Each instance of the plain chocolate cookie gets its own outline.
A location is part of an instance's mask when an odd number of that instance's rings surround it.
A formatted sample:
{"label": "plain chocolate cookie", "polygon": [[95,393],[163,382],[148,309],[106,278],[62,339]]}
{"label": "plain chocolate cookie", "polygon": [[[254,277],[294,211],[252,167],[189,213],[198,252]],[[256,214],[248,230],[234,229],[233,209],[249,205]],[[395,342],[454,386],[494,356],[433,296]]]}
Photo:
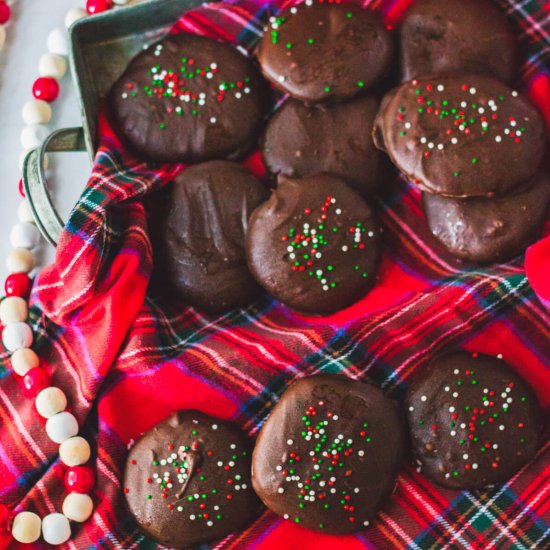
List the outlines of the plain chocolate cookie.
{"label": "plain chocolate cookie", "polygon": [[252,481],[256,493],[270,510],[288,520],[308,528],[331,534],[349,534],[365,528],[395,487],[397,473],[403,454],[403,430],[398,417],[397,406],[375,386],[351,380],[339,375],[322,374],[295,381],[283,395],[260,432],[253,452]]}
{"label": "plain chocolate cookie", "polygon": [[292,177],[306,177],[318,172],[330,172],[343,178],[364,196],[372,195],[381,184],[381,153],[374,145],[372,135],[373,123],[380,103],[373,97],[363,96],[345,102],[329,105],[309,107],[297,100],[290,99],[277,111],[268,124],[261,142],[261,147],[265,164],[271,174],[281,174]]}
{"label": "plain chocolate cookie", "polygon": [[220,538],[244,528],[255,516],[259,509],[260,504],[251,486],[250,476],[252,444],[241,431],[229,423],[193,410],[177,412],[144,434],[129,452],[124,475],[124,492],[129,509],[142,531],[159,543],[171,547],[182,548]]}
{"label": "plain chocolate cookie", "polygon": [[248,170],[239,164],[227,161],[210,161],[189,168],[176,178],[170,191],[162,195],[163,202],[155,216],[157,227],[153,228],[157,279],[160,273],[164,281],[182,298],[199,309],[211,312],[223,312],[239,306],[246,306],[262,292],[247,268],[244,240],[249,218],[255,208],[268,199],[270,193]]}
{"label": "plain chocolate cookie", "polygon": [[492,263],[506,261],[520,254],[539,237],[546,219],[550,200],[550,179],[546,173],[539,173],[535,178],[534,184],[524,191],[513,195],[490,198],[453,199],[423,193],[423,205],[431,231],[436,238],[441,241],[454,256],[468,261],[480,263]]}
{"label": "plain chocolate cookie", "polygon": [[347,99],[371,87],[388,71],[393,55],[393,43],[392,38],[377,15],[354,4],[323,3],[307,0],[301,4],[281,13],[278,17],[272,17],[257,50],[257,56],[264,76],[283,92],[308,103],[314,103]]}
{"label": "plain chocolate cookie", "polygon": [[260,76],[252,62],[232,46],[201,36],[183,33],[162,40],[136,56],[110,92],[110,106],[115,128],[137,153],[150,160],[164,162],[197,162],[218,158],[235,157],[244,152],[256,139],[264,112],[265,90]]}
{"label": "plain chocolate cookie", "polygon": [[519,65],[518,43],[513,29],[503,11],[498,8],[494,2],[487,0],[417,0],[405,14],[399,30],[401,66],[403,82],[426,75],[448,73],[481,73],[488,74],[504,82],[511,82],[516,78]]}
{"label": "plain chocolate cookie", "polygon": [[523,185],[537,172],[544,154],[546,141],[545,126],[541,116],[533,105],[523,96],[493,78],[482,75],[432,77],[404,84],[389,93],[384,99],[375,123],[375,143],[388,153],[394,164],[425,191],[445,196],[459,197],[474,196],[497,196],[506,194]]}
{"label": "plain chocolate cookie", "polygon": [[413,450],[422,473],[438,484],[451,489],[478,489],[507,481],[536,454],[542,435],[542,416],[537,400],[531,389],[503,360],[481,354],[458,351],[437,358],[413,380],[406,396],[406,405]]}
{"label": "plain chocolate cookie", "polygon": [[349,306],[365,295],[375,282],[380,260],[380,226],[370,206],[340,178],[331,174],[320,173],[307,178],[295,179],[280,177],[278,186],[268,201],[254,211],[250,220],[246,241],[248,264],[257,281],[276,298],[288,306],[301,312],[312,314],[329,314]]}

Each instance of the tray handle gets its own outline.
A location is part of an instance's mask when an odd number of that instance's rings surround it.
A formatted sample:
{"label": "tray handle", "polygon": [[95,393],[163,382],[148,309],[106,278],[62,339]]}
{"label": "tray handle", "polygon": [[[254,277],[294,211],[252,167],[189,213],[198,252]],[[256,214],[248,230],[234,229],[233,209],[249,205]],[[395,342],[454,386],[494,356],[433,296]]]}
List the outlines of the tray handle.
{"label": "tray handle", "polygon": [[86,151],[84,132],[83,128],[76,127],[57,130],[48,136],[41,147],[31,150],[24,159],[23,170],[23,183],[26,196],[28,200],[37,226],[43,235],[52,245],[56,245],[62,231],[64,224],[55,207],[48,189],[45,166],[45,157],[48,152],[77,152]]}

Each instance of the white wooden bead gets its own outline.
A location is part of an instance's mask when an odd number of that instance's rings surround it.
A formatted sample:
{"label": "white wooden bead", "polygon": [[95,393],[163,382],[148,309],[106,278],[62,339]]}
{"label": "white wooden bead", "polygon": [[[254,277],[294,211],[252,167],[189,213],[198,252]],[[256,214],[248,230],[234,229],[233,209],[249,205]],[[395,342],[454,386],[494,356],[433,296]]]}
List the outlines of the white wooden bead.
{"label": "white wooden bead", "polygon": [[10,243],[15,248],[21,248],[32,249],[36,247],[40,244],[40,233],[38,229],[34,224],[26,222],[19,222],[14,225],[10,233]]}
{"label": "white wooden bead", "polygon": [[22,131],[20,136],[20,140],[21,144],[24,149],[33,149],[40,146],[48,136],[50,132],[48,128],[41,124],[37,124],[33,125],[28,125],[24,127]]}
{"label": "white wooden bead", "polygon": [[62,506],[63,514],[70,520],[81,523],[87,521],[93,512],[93,501],[89,495],[77,493],[69,493],[65,498]]}
{"label": "white wooden bead", "polygon": [[0,320],[3,325],[26,321],[28,317],[28,306],[26,301],[20,297],[13,296],[7,297],[0,302]]}
{"label": "white wooden bead", "polygon": [[66,29],[56,28],[51,31],[48,36],[47,41],[47,47],[49,52],[55,54],[67,57],[68,53],[68,43]]}
{"label": "white wooden bead", "polygon": [[59,80],[66,74],[67,68],[67,62],[63,56],[49,52],[44,54],[40,57],[38,70],[41,77],[51,77]]}
{"label": "white wooden bead", "polygon": [[71,538],[71,530],[69,521],[63,514],[57,513],[52,513],[45,516],[42,520],[42,538],[48,543],[52,545],[58,545],[63,544]]}
{"label": "white wooden bead", "polygon": [[60,389],[56,387],[47,387],[38,393],[35,401],[35,405],[38,413],[43,417],[49,419],[65,410],[67,403],[67,399],[64,392]]}
{"label": "white wooden bead", "polygon": [[38,99],[28,100],[23,106],[22,111],[22,118],[25,124],[29,125],[40,124],[46,124],[51,120],[52,114],[52,110],[49,104],[45,101]]}
{"label": "white wooden bead", "polygon": [[86,10],[79,8],[73,8],[68,11],[65,17],[64,22],[67,29],[75,22],[87,16]]}
{"label": "white wooden bead", "polygon": [[21,348],[13,353],[11,357],[11,364],[14,371],[18,376],[24,376],[29,370],[40,366],[40,361],[38,356],[32,349],[26,348]]}
{"label": "white wooden bead", "polygon": [[40,537],[41,531],[41,522],[40,518],[37,514],[30,512],[19,512],[14,518],[11,529],[11,533],[14,539],[18,542],[26,544],[33,543]]}
{"label": "white wooden bead", "polygon": [[35,257],[29,250],[22,248],[17,248],[12,250],[11,250],[6,259],[6,264],[9,272],[14,273],[29,273],[35,266]]}
{"label": "white wooden bead", "polygon": [[23,199],[20,203],[17,210],[18,220],[22,222],[34,223],[34,219],[30,205],[29,201],[27,199]]}
{"label": "white wooden bead", "polygon": [[67,466],[71,467],[85,464],[89,460],[91,451],[88,442],[82,436],[77,436],[66,440],[59,446],[59,456],[61,461]]}
{"label": "white wooden bead", "polygon": [[77,435],[79,429],[77,420],[71,412],[63,411],[49,418],[46,423],[46,431],[49,438],[54,442],[60,444],[69,439]]}
{"label": "white wooden bead", "polygon": [[31,347],[33,340],[33,335],[31,327],[27,324],[23,322],[18,322],[5,326],[2,333],[2,339],[4,346],[8,351],[13,352],[19,349]]}

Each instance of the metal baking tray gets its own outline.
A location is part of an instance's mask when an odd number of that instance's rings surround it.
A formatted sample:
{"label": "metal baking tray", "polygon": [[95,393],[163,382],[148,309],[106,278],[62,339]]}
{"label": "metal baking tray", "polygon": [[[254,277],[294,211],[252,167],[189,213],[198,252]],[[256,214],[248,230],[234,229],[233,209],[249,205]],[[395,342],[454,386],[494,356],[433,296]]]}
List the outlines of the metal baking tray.
{"label": "metal baking tray", "polygon": [[44,165],[46,152],[58,152],[87,151],[92,159],[97,149],[98,137],[97,122],[100,108],[111,87],[123,72],[130,60],[144,47],[156,41],[165,35],[182,14],[203,4],[202,0],[149,0],[139,4],[102,13],[79,20],[69,29],[70,66],[77,93],[82,115],[82,127],[57,130],[46,139],[42,146],[29,152],[25,159],[23,169],[23,179],[25,191],[38,227],[46,239],[55,246],[63,227],[63,223],[55,208],[48,190]]}

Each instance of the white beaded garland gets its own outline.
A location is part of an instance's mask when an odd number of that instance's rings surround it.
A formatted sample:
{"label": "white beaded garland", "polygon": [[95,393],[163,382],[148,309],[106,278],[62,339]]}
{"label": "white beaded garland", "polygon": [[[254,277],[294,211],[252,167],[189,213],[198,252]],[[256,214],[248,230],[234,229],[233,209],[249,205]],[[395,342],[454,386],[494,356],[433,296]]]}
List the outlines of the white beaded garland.
{"label": "white beaded garland", "polygon": [[12,273],[29,273],[35,266],[35,257],[30,251],[24,248],[16,248],[9,253],[6,259],[6,265],[8,270]]}
{"label": "white beaded garland", "polygon": [[44,418],[49,419],[65,410],[67,406],[67,399],[64,392],[60,389],[56,387],[47,387],[38,393],[35,401],[35,405],[38,413]]}
{"label": "white beaded garland", "polygon": [[31,347],[33,340],[33,334],[30,326],[23,322],[17,322],[5,326],[2,333],[2,341],[5,347],[8,351],[13,352],[19,349]]}
{"label": "white beaded garland", "polygon": [[87,16],[86,10],[79,8],[73,8],[68,11],[64,19],[64,23],[67,29],[75,22]]}
{"label": "white beaded garland", "polygon": [[81,523],[87,521],[93,512],[93,502],[90,496],[86,494],[74,493],[70,493],[65,498],[62,507],[63,513],[68,519]]}
{"label": "white beaded garland", "polygon": [[44,125],[40,124],[26,125],[21,132],[20,141],[23,148],[28,150],[33,149],[40,146],[48,136],[50,134],[50,130]]}
{"label": "white beaded garland", "polygon": [[35,542],[40,537],[41,529],[41,522],[40,518],[37,514],[30,512],[19,512],[14,518],[11,529],[12,537],[18,542],[25,544],[29,544]]}
{"label": "white beaded garland", "polygon": [[22,377],[30,370],[33,368],[39,367],[40,363],[38,355],[32,350],[28,348],[21,348],[14,352],[11,357],[11,364],[13,369],[16,374]]}
{"label": "white beaded garland", "polygon": [[76,436],[68,439],[61,444],[59,448],[59,456],[61,461],[67,466],[71,467],[85,464],[89,460],[91,452],[90,445],[85,439],[80,436]]}
{"label": "white beaded garland", "polygon": [[71,530],[69,521],[63,514],[57,513],[52,513],[45,516],[42,520],[42,535],[44,540],[48,543],[54,545],[59,545],[68,541],[71,536]]}
{"label": "white beaded garland", "polygon": [[65,29],[57,28],[51,31],[48,36],[47,41],[47,48],[50,53],[57,54],[63,56],[68,56],[68,42]]}
{"label": "white beaded garland", "polygon": [[22,222],[34,223],[34,220],[32,212],[29,201],[27,199],[23,199],[19,204],[17,212],[18,220]]}
{"label": "white beaded garland", "polygon": [[51,77],[59,80],[66,74],[67,68],[67,62],[63,56],[49,52],[42,55],[39,61],[38,69],[40,77]]}
{"label": "white beaded garland", "polygon": [[34,224],[26,222],[20,222],[14,225],[10,233],[10,243],[15,248],[21,248],[32,249],[37,247],[40,243],[40,232]]}
{"label": "white beaded garland", "polygon": [[0,304],[0,320],[3,325],[26,321],[28,317],[28,309],[27,302],[21,297],[12,296],[4,298]]}
{"label": "white beaded garland", "polygon": [[46,124],[51,120],[52,114],[52,110],[49,104],[45,101],[38,99],[28,100],[24,105],[21,112],[23,121],[28,125],[42,124]]}
{"label": "white beaded garland", "polygon": [[63,411],[49,418],[46,423],[46,431],[49,438],[54,442],[60,444],[69,439],[77,435],[79,429],[77,420],[71,412]]}

